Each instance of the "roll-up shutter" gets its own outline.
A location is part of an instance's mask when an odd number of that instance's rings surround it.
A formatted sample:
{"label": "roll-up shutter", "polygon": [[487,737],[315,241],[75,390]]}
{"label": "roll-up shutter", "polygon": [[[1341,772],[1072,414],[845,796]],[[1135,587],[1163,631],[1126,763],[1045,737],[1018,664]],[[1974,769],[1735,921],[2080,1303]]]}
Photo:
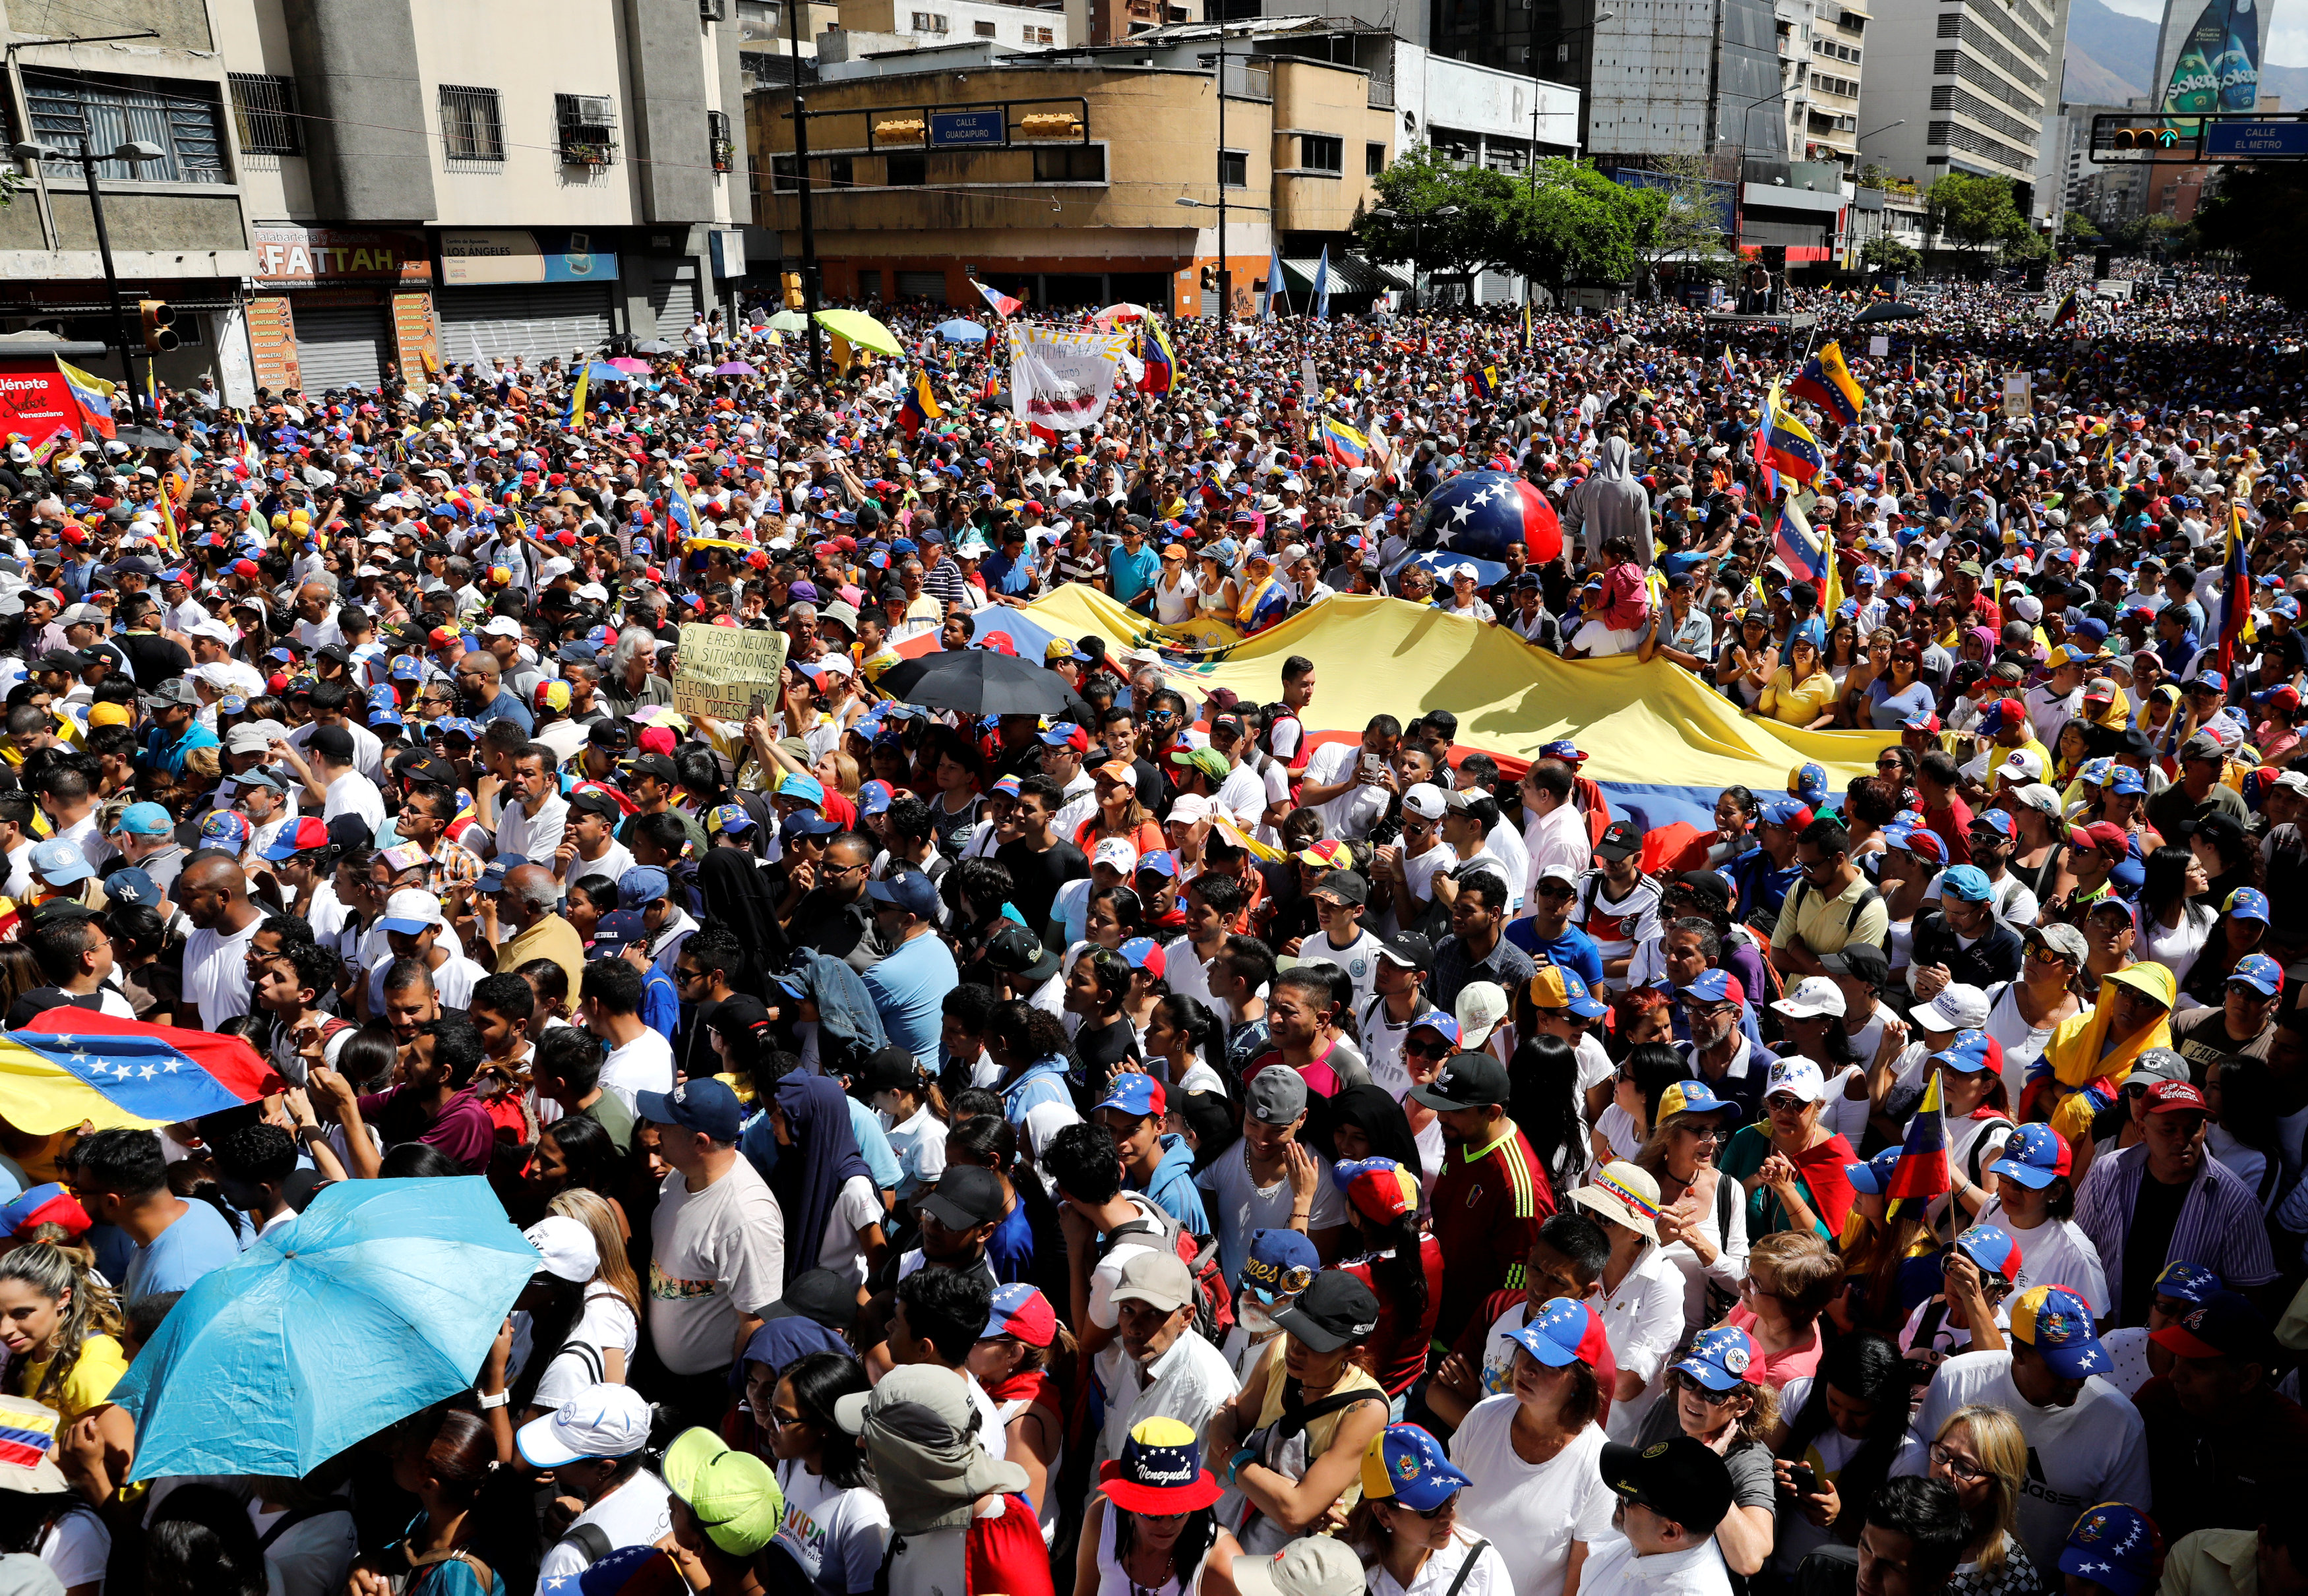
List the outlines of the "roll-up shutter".
{"label": "roll-up shutter", "polygon": [[650,296],[656,324],[656,338],[670,341],[678,340],[681,335],[691,324],[698,311],[696,284],[692,279],[655,281],[650,285]]}
{"label": "roll-up shutter", "polygon": [[895,277],[898,297],[920,299],[941,305],[947,303],[945,274],[942,271],[926,272],[898,271]]}
{"label": "roll-up shutter", "polygon": [[300,380],[306,392],[314,394],[342,388],[375,389],[383,382],[384,364],[391,358],[390,330],[383,305],[316,307],[291,303]]}
{"label": "roll-up shutter", "polygon": [[537,284],[443,288],[435,292],[444,359],[452,365],[519,355],[533,364],[551,356],[567,361],[573,352],[596,353],[611,336],[611,284],[602,283]]}

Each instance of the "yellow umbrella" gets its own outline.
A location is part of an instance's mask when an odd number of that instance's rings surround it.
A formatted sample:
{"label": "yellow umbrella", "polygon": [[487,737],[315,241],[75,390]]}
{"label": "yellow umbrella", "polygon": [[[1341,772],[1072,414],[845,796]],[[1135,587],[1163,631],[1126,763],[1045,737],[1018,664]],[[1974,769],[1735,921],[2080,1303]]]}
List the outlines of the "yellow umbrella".
{"label": "yellow umbrella", "polygon": [[894,357],[902,357],[904,350],[897,337],[878,320],[862,312],[842,309],[814,312],[814,319],[831,332],[845,339],[857,347]]}

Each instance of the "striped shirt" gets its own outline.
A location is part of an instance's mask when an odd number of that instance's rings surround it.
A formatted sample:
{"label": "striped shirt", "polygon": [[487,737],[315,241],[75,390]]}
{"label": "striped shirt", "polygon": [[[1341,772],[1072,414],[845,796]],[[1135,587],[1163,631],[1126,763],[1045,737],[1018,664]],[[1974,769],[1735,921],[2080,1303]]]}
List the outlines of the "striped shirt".
{"label": "striped shirt", "polygon": [[[2261,1212],[2252,1189],[2208,1153],[2181,1209],[2164,1262],[2188,1261],[2213,1270],[2230,1289],[2240,1290],[2263,1284],[2278,1275]],[[2143,1143],[2096,1157],[2077,1194],[2075,1222],[2093,1241],[2104,1267],[2110,1302],[2122,1303],[2125,1242],[2149,1150]]]}

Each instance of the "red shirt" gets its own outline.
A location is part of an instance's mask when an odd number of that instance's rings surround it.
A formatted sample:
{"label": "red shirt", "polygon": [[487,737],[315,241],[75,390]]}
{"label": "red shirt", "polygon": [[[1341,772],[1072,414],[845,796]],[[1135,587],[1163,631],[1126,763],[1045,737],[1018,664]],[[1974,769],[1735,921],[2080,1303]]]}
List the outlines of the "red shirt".
{"label": "red shirt", "polygon": [[1974,814],[1961,798],[1951,794],[1947,806],[1942,810],[1926,805],[1920,808],[1927,828],[1938,836],[1949,849],[1949,865],[1968,864],[1973,862],[1968,835]]}
{"label": "red shirt", "polygon": [[1443,1169],[1432,1195],[1432,1223],[1445,1264],[1444,1287],[1434,1334],[1448,1344],[1494,1291],[1522,1289],[1529,1249],[1545,1219],[1555,1211],[1553,1189],[1529,1144],[1511,1121],[1503,1121],[1503,1135],[1487,1148],[1476,1152],[1446,1145]]}
{"label": "red shirt", "polygon": [[[1444,1266],[1441,1242],[1431,1233],[1421,1238],[1421,1258],[1425,1281],[1425,1309],[1415,1319],[1405,1300],[1375,1277],[1376,1259],[1369,1257],[1338,1266],[1340,1269],[1368,1284],[1382,1304],[1377,1324],[1367,1342],[1375,1375],[1391,1397],[1408,1390],[1424,1373],[1443,1291]],[[1393,1266],[1388,1263],[1389,1280],[1395,1278]]]}

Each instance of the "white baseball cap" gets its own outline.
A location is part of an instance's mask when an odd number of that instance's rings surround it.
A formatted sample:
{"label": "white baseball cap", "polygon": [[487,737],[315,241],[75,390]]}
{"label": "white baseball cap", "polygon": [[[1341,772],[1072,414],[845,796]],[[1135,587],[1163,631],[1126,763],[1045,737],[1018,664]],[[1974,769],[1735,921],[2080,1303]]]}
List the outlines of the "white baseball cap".
{"label": "white baseball cap", "polygon": [[2042,760],[2031,749],[2015,749],[2011,751],[1999,768],[1999,774],[2020,785],[2039,784],[2044,774]]}
{"label": "white baseball cap", "polygon": [[1198,824],[1210,819],[1213,810],[1212,802],[1207,796],[1197,794],[1181,794],[1174,800],[1167,819],[1171,821],[1188,825]]}
{"label": "white baseball cap", "polygon": [[1089,861],[1093,865],[1103,863],[1110,865],[1126,879],[1133,872],[1138,858],[1137,851],[1130,839],[1120,837],[1107,837],[1098,842]]}
{"label": "white baseball cap", "polygon": [[516,1433],[517,1450],[532,1467],[549,1469],[584,1460],[622,1458],[641,1451],[649,1442],[651,1412],[649,1404],[632,1386],[599,1383],[563,1403],[555,1412],[521,1427]]}
{"label": "white baseball cap", "polygon": [[504,636],[517,639],[521,636],[521,627],[518,622],[508,616],[498,616],[491,620],[480,629],[481,634],[487,636]]}
{"label": "white baseball cap", "polygon": [[539,1252],[542,1271],[569,1283],[582,1284],[590,1281],[599,1269],[599,1250],[590,1229],[575,1218],[562,1214],[550,1214],[524,1231],[524,1238]]}
{"label": "white baseball cap", "polygon": [[1430,821],[1439,820],[1448,807],[1447,796],[1442,788],[1432,783],[1421,782],[1409,786],[1402,794],[1402,806],[1405,811]]}
{"label": "white baseball cap", "polygon": [[1846,1000],[1840,990],[1831,979],[1821,975],[1804,979],[1787,991],[1785,997],[1770,1005],[1773,1010],[1787,1017],[1808,1018],[1830,1016],[1839,1018],[1847,1013]]}
{"label": "white baseball cap", "polygon": [[420,888],[404,888],[392,893],[380,922],[383,930],[413,935],[444,924],[439,901],[433,892]]}
{"label": "white baseball cap", "polygon": [[236,640],[237,634],[223,622],[211,620],[195,624],[188,630],[188,636],[208,639],[229,645]]}
{"label": "white baseball cap", "polygon": [[1773,1094],[1785,1092],[1807,1103],[1821,1102],[1826,1093],[1823,1075],[1818,1065],[1806,1058],[1798,1055],[1778,1060],[1770,1066],[1763,1095],[1767,1101]]}
{"label": "white baseball cap", "polygon": [[1969,983],[1951,982],[1929,1002],[1913,1008],[1909,1017],[1918,1025],[1933,1032],[1950,1032],[1985,1027],[1991,1008],[1984,991]]}

